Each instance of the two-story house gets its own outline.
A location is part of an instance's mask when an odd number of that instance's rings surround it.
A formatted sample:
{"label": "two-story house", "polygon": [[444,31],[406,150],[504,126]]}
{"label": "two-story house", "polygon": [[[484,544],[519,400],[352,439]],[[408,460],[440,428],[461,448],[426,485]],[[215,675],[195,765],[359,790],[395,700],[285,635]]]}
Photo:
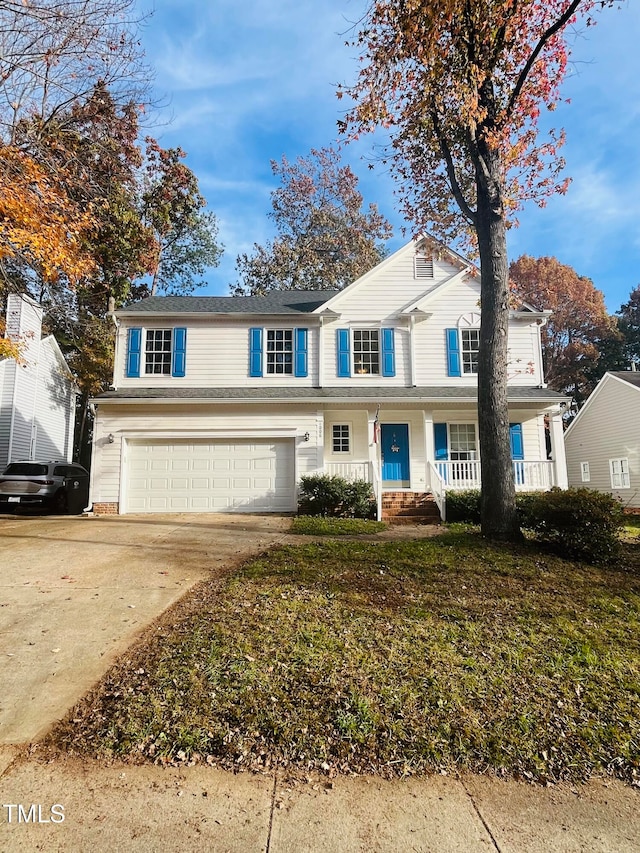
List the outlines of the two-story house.
{"label": "two-story house", "polygon": [[[120,512],[294,511],[300,476],[322,471],[370,480],[380,503],[383,492],[433,493],[442,511],[448,489],[478,487],[480,475],[477,417],[477,371],[479,336],[479,273],[469,262],[431,239],[413,240],[343,291],[273,292],[261,297],[151,297],[118,312],[113,389],[97,398],[91,494],[96,512]],[[509,400],[513,457],[517,489],[536,489],[567,484],[560,408],[565,398],[544,386],[539,332],[548,315],[524,306],[511,312],[509,328]]]}

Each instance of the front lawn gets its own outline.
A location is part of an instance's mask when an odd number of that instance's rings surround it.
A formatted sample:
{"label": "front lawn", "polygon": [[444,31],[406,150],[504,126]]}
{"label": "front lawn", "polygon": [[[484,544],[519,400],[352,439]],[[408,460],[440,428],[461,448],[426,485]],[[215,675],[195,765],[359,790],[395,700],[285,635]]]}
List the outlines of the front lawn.
{"label": "front lawn", "polygon": [[332,541],[277,549],[222,579],[204,582],[166,616],[142,645],[120,662],[54,733],[53,742],[63,749],[91,755],[114,755],[141,760],[206,761],[228,767],[260,769],[279,764],[303,770],[397,774],[462,769],[511,773],[541,780],[580,779],[601,771],[636,780],[640,771],[640,561],[637,545],[626,545],[627,568],[599,568],[567,562],[526,545],[519,549],[487,546],[476,533],[456,532],[420,541],[366,542]]}

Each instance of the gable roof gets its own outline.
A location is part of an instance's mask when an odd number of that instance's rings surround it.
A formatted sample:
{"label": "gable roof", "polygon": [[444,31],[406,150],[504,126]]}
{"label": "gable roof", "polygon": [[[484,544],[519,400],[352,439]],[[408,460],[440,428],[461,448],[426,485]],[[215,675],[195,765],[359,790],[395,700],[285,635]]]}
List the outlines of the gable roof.
{"label": "gable roof", "polygon": [[640,391],[640,372],[636,371],[611,371],[604,374],[582,408],[567,428],[564,435],[568,435],[576,423],[580,422],[583,413],[589,409],[593,402],[599,395],[601,389],[611,382],[620,382]]}
{"label": "gable roof", "polygon": [[337,290],[317,291],[278,291],[274,290],[262,296],[155,296],[149,297],[115,312],[118,317],[136,316],[140,315],[193,314],[262,315],[295,315],[312,313],[336,295]]}
{"label": "gable roof", "polygon": [[[446,256],[448,260],[462,271],[470,271],[474,269],[472,264],[456,252],[450,249],[429,235],[424,235],[412,239],[397,251],[382,261],[358,279],[337,293],[323,305],[316,309],[316,313],[335,309],[343,298],[364,286],[375,276],[388,267],[394,265],[405,255],[416,252],[420,247],[426,244],[431,248],[435,257]],[[416,302],[420,301],[425,295],[421,295]]]}

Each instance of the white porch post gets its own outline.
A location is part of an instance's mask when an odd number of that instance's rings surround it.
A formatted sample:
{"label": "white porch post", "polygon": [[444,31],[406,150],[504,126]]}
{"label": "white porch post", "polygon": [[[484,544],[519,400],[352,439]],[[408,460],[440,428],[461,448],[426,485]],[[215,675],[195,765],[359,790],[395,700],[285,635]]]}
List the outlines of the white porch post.
{"label": "white porch post", "polygon": [[564,489],[568,488],[568,480],[563,430],[562,411],[556,411],[549,414],[551,452],[554,468],[554,485]]}
{"label": "white porch post", "polygon": [[430,471],[429,462],[435,462],[435,451],[433,427],[433,413],[424,412],[425,457],[425,489],[431,489],[432,485],[430,477]]}

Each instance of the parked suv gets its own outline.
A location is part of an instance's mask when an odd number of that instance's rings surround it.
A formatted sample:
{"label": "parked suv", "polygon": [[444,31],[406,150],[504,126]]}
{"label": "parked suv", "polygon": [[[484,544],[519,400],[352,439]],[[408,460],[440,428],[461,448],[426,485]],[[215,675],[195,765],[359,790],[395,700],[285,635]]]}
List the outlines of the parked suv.
{"label": "parked suv", "polygon": [[89,474],[82,466],[58,460],[48,462],[30,461],[21,461],[10,463],[0,476],[0,512],[12,512],[20,508],[49,508],[57,513],[81,514],[88,504]]}

